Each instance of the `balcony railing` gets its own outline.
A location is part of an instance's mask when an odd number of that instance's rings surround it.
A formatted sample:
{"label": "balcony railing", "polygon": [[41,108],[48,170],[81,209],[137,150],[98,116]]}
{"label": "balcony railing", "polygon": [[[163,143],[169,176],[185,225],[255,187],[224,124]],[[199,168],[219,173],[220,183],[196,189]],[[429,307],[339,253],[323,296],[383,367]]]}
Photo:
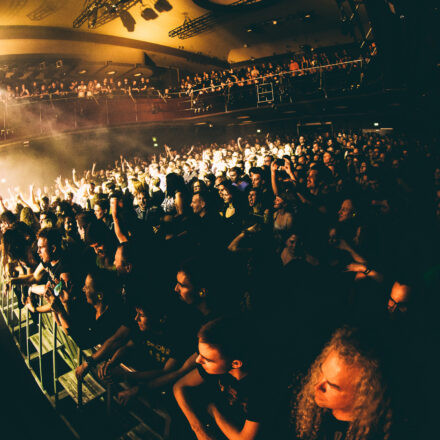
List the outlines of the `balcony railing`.
{"label": "balcony railing", "polygon": [[[121,429],[125,432],[124,438],[139,438],[133,434],[141,430],[160,440],[167,440],[169,437],[171,418],[167,411],[158,404],[155,405],[143,396],[137,397],[137,406],[126,410],[121,408],[113,403],[114,397],[118,390],[127,388],[127,384],[123,382],[111,386],[101,382],[97,376],[96,371],[92,371],[82,379],[77,380],[74,369],[80,365],[85,355],[90,357],[93,349],[81,349],[70,336],[66,335],[58,326],[51,313],[32,313],[22,305],[20,297],[28,293],[25,287],[8,287],[5,281],[7,277],[1,264],[0,266],[0,313],[26,365],[44,395],[66,423],[76,438],[94,437],[105,438],[116,438],[122,435]],[[101,408],[101,415],[106,413],[109,418],[120,420],[121,427],[108,426],[108,431],[99,423],[91,427],[89,417],[83,417],[90,405]],[[40,296],[39,305],[46,301]],[[121,434],[115,436],[114,429]],[[97,435],[90,435],[95,431]]]}
{"label": "balcony railing", "polygon": [[242,82],[241,80],[222,85],[196,89],[176,95],[170,94],[153,97],[137,94],[92,96],[88,98],[48,96],[44,99],[19,99],[0,102],[0,141],[51,135],[62,132],[120,125],[175,120],[216,113],[271,104],[292,104],[313,99],[326,99],[336,96],[348,96],[370,91],[381,87],[378,75],[373,73],[369,63],[360,59],[352,61],[285,72],[272,73]]}

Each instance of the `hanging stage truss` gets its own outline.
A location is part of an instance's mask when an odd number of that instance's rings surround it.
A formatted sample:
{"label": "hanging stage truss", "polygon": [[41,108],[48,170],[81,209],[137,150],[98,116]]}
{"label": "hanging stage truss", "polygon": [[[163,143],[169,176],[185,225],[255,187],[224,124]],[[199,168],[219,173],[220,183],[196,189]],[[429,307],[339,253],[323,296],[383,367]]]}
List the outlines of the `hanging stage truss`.
{"label": "hanging stage truss", "polygon": [[141,2],[141,0],[86,0],[86,2],[83,9],[73,22],[73,28],[80,28],[86,21],[88,24],[88,28],[93,29],[97,28],[119,17],[123,13],[128,10],[136,4]]}

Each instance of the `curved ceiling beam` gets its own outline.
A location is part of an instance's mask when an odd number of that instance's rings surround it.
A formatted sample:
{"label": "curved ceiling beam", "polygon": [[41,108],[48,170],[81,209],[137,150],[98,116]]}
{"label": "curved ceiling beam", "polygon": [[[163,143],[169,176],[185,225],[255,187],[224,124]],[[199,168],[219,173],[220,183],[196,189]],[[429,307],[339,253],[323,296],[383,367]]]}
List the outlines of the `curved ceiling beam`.
{"label": "curved ceiling beam", "polygon": [[111,45],[155,52],[187,59],[202,64],[208,64],[221,67],[227,67],[228,63],[217,58],[210,57],[171,47],[144,41],[102,34],[79,31],[60,27],[36,26],[0,26],[0,40],[17,39],[34,39],[57,40],[77,41]]}

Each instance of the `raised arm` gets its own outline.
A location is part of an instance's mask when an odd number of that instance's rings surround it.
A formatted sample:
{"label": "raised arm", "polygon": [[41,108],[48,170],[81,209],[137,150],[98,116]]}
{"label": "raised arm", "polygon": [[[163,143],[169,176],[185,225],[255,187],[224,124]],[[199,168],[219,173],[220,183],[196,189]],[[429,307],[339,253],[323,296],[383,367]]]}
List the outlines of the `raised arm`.
{"label": "raised arm", "polygon": [[77,180],[76,175],[76,169],[73,169],[72,172],[72,179],[74,184],[77,188],[81,188],[79,187],[81,186],[79,181]]}
{"label": "raised arm", "polygon": [[4,203],[3,197],[0,194],[0,212],[3,212],[7,210],[7,209]]}
{"label": "raised arm", "polygon": [[240,136],[237,140],[237,145],[240,151],[243,152],[243,147],[242,149],[241,142],[242,138]]}
{"label": "raised arm", "polygon": [[277,180],[276,176],[276,172],[278,168],[278,164],[277,166],[275,159],[271,164],[270,166],[271,172],[271,182],[272,190],[275,196],[279,195]]}
{"label": "raised arm", "polygon": [[127,242],[129,238],[127,233],[123,232],[120,222],[118,213],[119,205],[119,199],[115,197],[112,197],[110,201],[110,207],[113,220],[114,224],[114,230],[119,242],[122,243]]}
{"label": "raised arm", "polygon": [[29,188],[30,192],[30,198],[32,205],[32,209],[36,211],[39,211],[40,208],[36,197],[34,191],[34,186],[32,183]]}
{"label": "raised arm", "polygon": [[25,201],[21,193],[20,192],[17,196],[17,201],[21,202],[23,205],[31,209],[32,209],[32,208],[29,203]]}

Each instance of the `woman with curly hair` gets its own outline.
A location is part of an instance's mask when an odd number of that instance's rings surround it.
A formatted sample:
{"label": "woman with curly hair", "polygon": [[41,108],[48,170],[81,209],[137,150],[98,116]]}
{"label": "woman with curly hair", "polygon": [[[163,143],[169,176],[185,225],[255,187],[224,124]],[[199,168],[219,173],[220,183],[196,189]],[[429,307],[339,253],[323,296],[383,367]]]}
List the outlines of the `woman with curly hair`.
{"label": "woman with curly hair", "polygon": [[295,412],[297,434],[299,439],[310,440],[318,439],[327,440],[366,440],[377,439],[386,440],[390,438],[390,432],[392,421],[392,414],[387,390],[380,369],[379,362],[371,352],[362,348],[358,331],[347,327],[343,327],[335,332],[332,338],[312,365],[308,374],[297,397]]}

